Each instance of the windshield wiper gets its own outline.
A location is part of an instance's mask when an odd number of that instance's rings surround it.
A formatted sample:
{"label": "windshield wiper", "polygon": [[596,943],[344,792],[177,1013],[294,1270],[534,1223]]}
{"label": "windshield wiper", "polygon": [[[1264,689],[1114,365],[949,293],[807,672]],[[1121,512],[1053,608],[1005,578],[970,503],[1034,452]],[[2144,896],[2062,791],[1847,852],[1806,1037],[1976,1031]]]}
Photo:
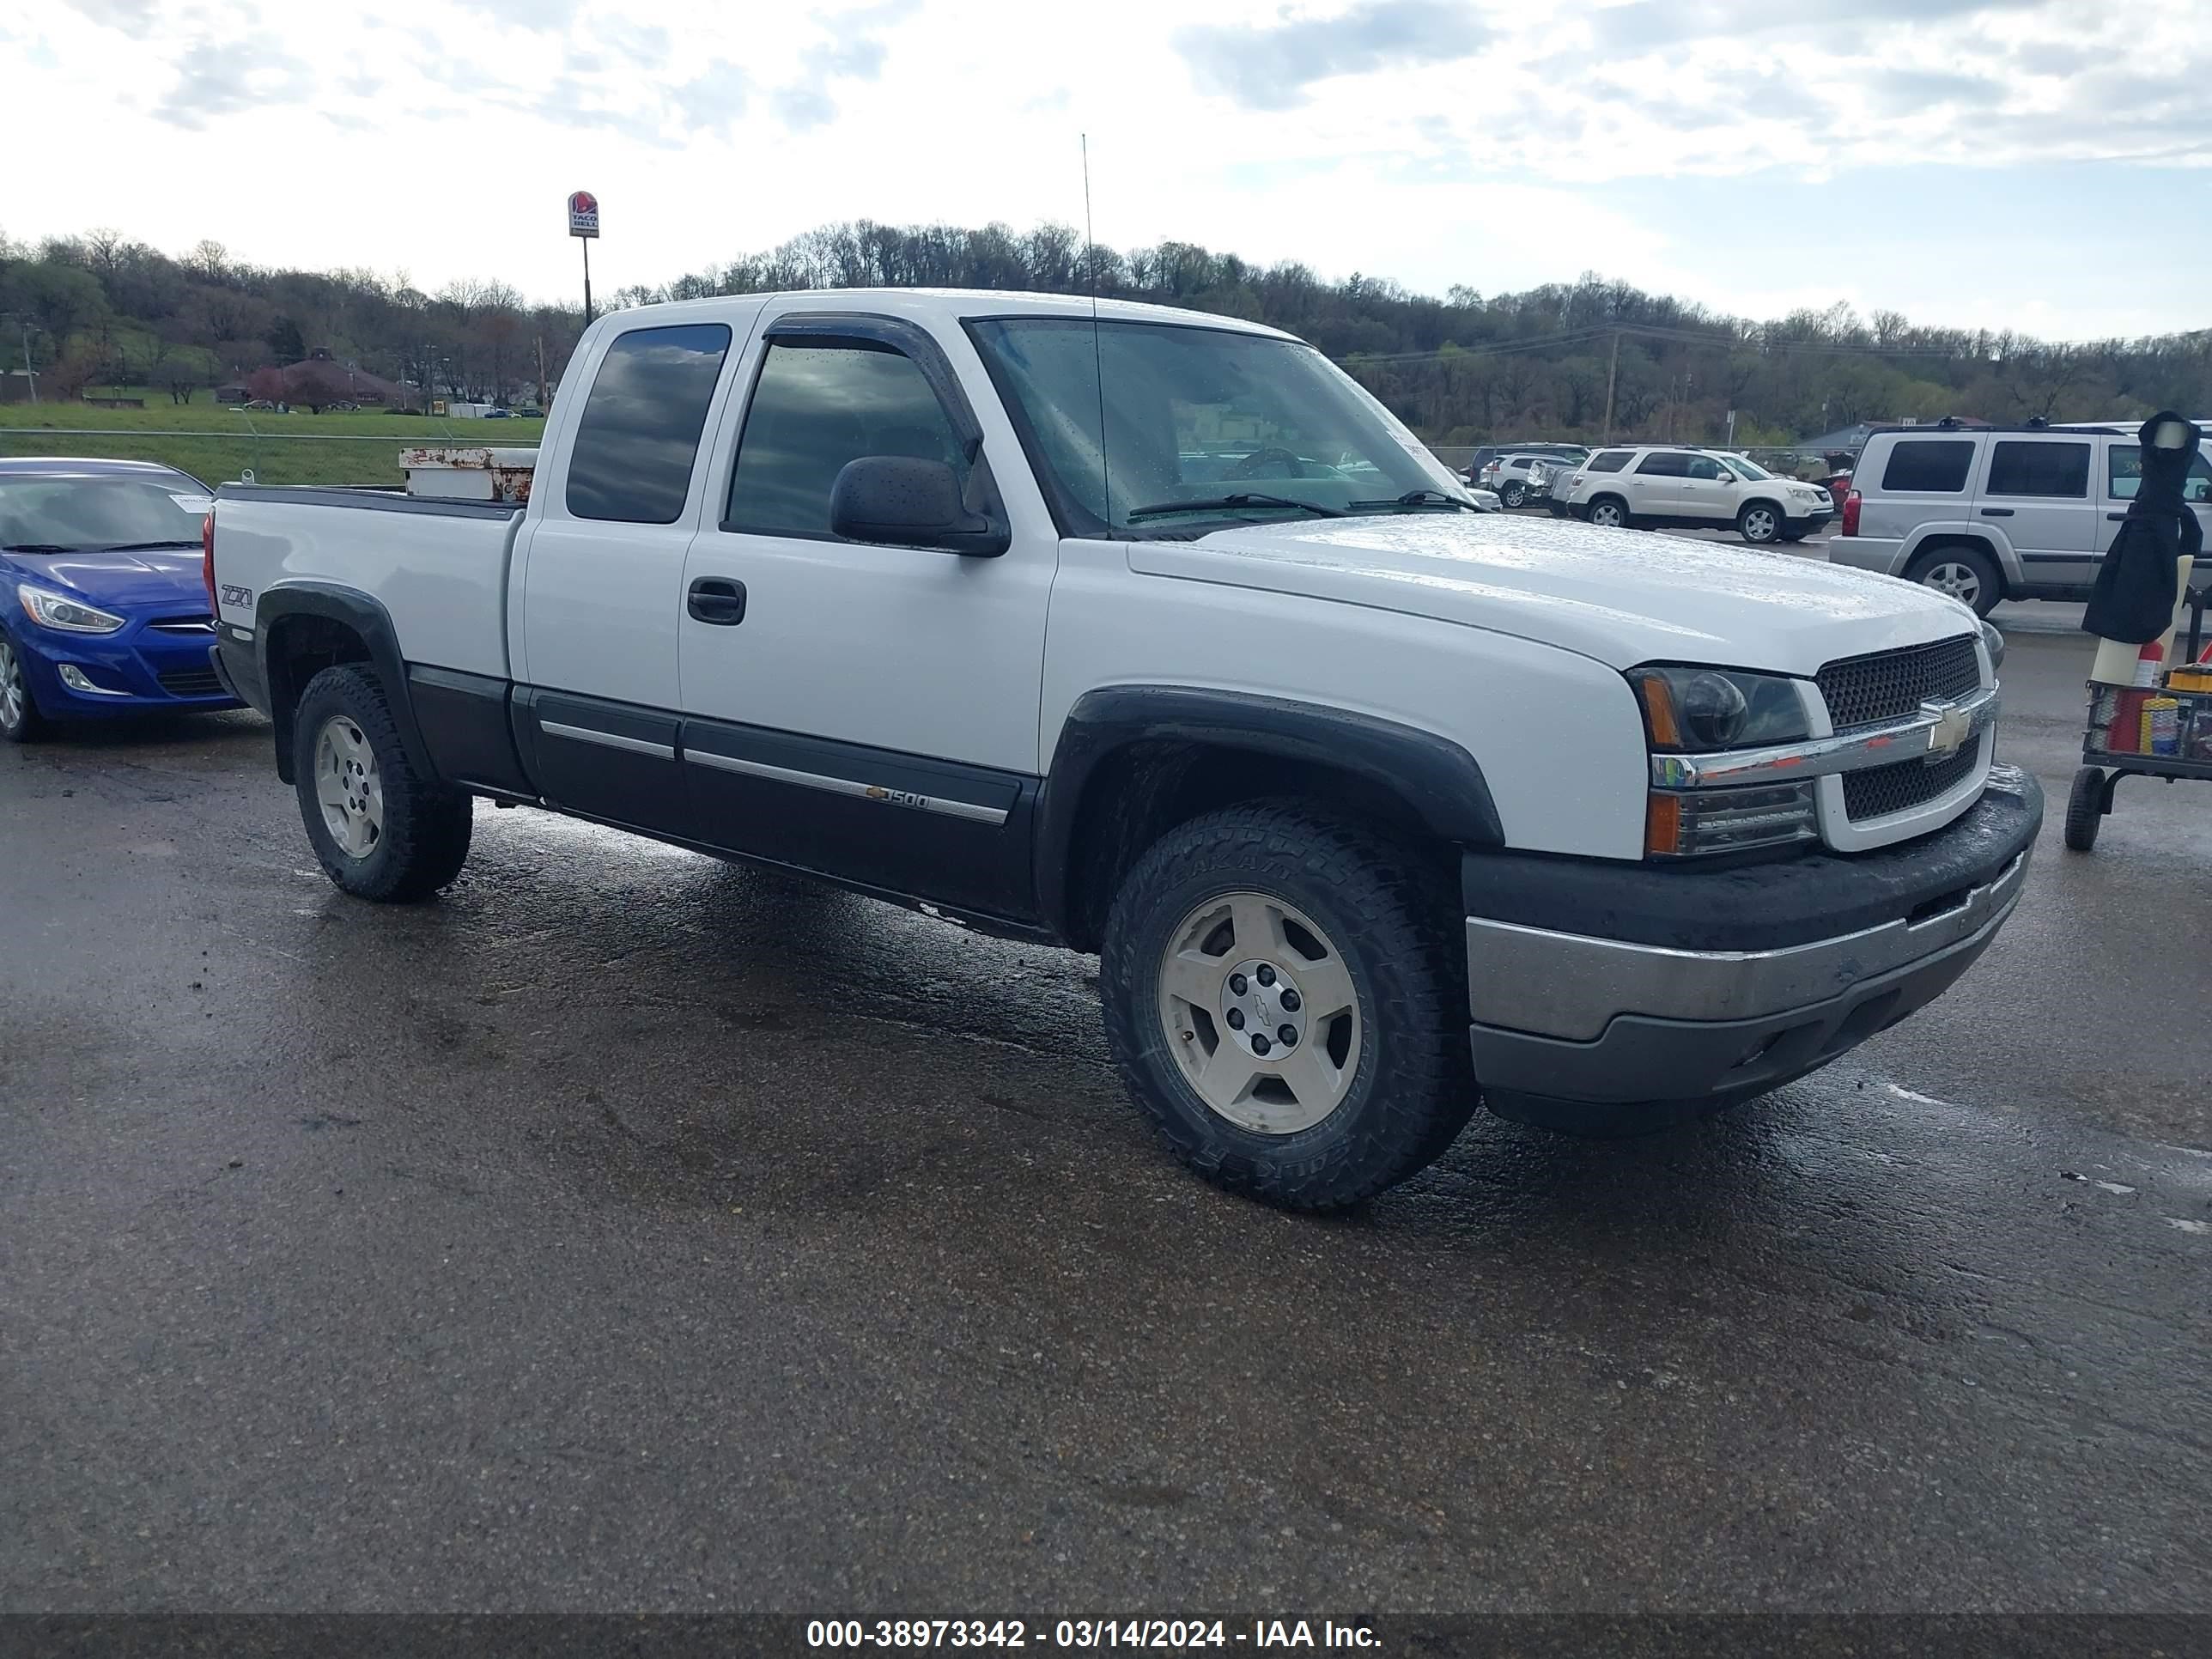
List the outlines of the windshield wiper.
{"label": "windshield wiper", "polygon": [[54,554],[75,552],[81,550],[74,546],[45,544],[17,544],[0,545],[0,551],[12,553]]}
{"label": "windshield wiper", "polygon": [[1416,507],[1426,505],[1449,506],[1463,510],[1483,511],[1476,503],[1431,488],[1420,488],[1406,492],[1395,497],[1352,501],[1347,505],[1353,509],[1373,509],[1394,507]]}
{"label": "windshield wiper", "polygon": [[1158,502],[1129,510],[1125,517],[1129,523],[1144,517],[1184,511],[1207,511],[1255,506],[1267,506],[1297,508],[1319,516],[1344,516],[1341,510],[1307,501],[1264,493],[1247,492],[1206,499]]}
{"label": "windshield wiper", "polygon": [[196,538],[171,538],[104,546],[89,550],[100,552],[147,550],[174,547],[189,547],[201,545],[200,541]]}

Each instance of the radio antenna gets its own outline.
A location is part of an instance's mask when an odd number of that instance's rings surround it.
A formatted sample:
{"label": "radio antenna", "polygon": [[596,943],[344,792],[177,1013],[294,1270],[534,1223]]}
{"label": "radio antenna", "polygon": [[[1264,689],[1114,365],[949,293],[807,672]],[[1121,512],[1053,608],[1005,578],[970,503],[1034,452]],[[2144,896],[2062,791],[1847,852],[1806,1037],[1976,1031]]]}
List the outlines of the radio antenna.
{"label": "radio antenna", "polygon": [[1080,135],[1085,204],[1086,264],[1093,329],[1094,368],[1097,388],[1103,517],[1109,533],[1112,527],[1110,507],[1110,471],[1107,461],[1106,409],[1103,390],[1103,354],[1098,319],[1097,266],[1095,240],[1093,236],[1087,149],[1087,131]]}

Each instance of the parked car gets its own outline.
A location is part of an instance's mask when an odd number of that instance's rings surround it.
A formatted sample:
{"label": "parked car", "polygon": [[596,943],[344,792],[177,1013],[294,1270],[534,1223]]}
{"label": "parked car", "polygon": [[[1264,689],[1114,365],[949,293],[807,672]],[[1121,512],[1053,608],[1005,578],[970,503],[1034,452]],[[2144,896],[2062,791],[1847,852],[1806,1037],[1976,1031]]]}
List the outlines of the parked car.
{"label": "parked car", "polygon": [[1475,448],[1462,475],[1470,485],[1481,484],[1481,474],[1492,460],[1504,452],[1496,446],[1482,446]]}
{"label": "parked car", "polygon": [[[1923,426],[1879,428],[1869,435],[1844,504],[1839,532],[1829,543],[1831,562],[1904,577],[1956,598],[1984,616],[2004,599],[2085,599],[2120,520],[2141,481],[2137,428],[2116,424],[2058,428],[1973,428]],[[2212,532],[2212,441],[2193,461],[2186,496]]]}
{"label": "parked car", "polygon": [[1827,524],[1833,510],[1829,498],[1820,487],[1777,477],[1744,458],[1675,446],[1629,446],[1600,451],[1554,490],[1571,515],[1603,527],[1660,526],[1735,528],[1753,544],[1799,540]]}
{"label": "parked car", "polygon": [[[1046,295],[847,290],[714,299],[612,312],[585,331],[524,507],[226,484],[209,538],[222,672],[275,722],[275,757],[317,859],[340,890],[373,902],[421,898],[456,878],[471,848],[473,795],[560,811],[731,859],[798,870],[986,931],[1097,951],[1109,1047],[1133,1094],[1176,1152],[1212,1181],[1288,1206],[1337,1207],[1399,1182],[1443,1152],[1476,1107],[1571,1127],[1652,1123],[1742,1100],[1821,1065],[1938,995],[1982,952],[2014,907],[2043,809],[2033,779],[1992,763],[1997,693],[1989,637],[1949,599],[1851,570],[1480,513],[1415,436],[1317,351],[1276,331],[1214,315]],[[1200,422],[1256,433],[1222,479],[1183,475]]]}
{"label": "parked car", "polygon": [[173,468],[132,461],[27,458],[0,459],[0,740],[23,742],[42,736],[56,723],[152,711],[235,706],[209,661],[214,631],[210,594],[204,586],[203,525],[212,504],[205,484]]}
{"label": "parked car", "polygon": [[1534,500],[1540,500],[1549,494],[1556,477],[1560,476],[1568,464],[1557,458],[1517,452],[1497,457],[1484,468],[1480,485],[1497,493],[1504,507],[1518,507]]}

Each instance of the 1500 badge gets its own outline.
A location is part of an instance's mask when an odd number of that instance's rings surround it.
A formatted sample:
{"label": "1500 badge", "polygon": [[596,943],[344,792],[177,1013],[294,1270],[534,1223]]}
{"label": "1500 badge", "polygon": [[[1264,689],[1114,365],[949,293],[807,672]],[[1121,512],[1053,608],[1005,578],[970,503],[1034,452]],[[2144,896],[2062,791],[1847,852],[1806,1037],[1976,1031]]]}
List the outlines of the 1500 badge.
{"label": "1500 badge", "polygon": [[933,804],[930,798],[916,793],[872,785],[866,787],[866,798],[925,810],[929,809]]}

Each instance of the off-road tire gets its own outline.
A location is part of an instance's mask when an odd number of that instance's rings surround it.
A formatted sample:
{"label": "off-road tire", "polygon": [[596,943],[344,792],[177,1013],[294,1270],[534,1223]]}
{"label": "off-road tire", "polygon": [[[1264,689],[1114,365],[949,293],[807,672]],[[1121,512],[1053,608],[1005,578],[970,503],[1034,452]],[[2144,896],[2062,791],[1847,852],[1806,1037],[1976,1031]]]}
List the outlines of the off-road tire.
{"label": "off-road tire", "polygon": [[[471,839],[473,814],[471,797],[423,776],[410,762],[380,679],[372,669],[358,665],[328,668],[312,678],[296,708],[294,732],[295,787],[307,833],[321,865],[335,884],[352,896],[376,902],[408,902],[423,899],[454,880],[465,863]],[[316,792],[315,757],[319,733],[333,715],[343,715],[358,727],[374,757],[382,793],[382,832],[372,852],[356,859],[341,848],[327,824]]]}
{"label": "off-road tire", "polygon": [[[1109,1046],[1129,1089],[1176,1156],[1194,1170],[1226,1189],[1292,1210],[1329,1210],[1354,1205],[1407,1178],[1442,1155],[1479,1103],[1469,1052],[1464,962],[1453,883],[1442,859],[1376,828],[1297,800],[1245,803],[1204,815],[1173,829],[1138,860],[1115,898],[1105,929],[1100,976]],[[1309,915],[1342,958],[1357,993],[1360,1048],[1351,1080],[1335,1109],[1310,1127],[1277,1135],[1243,1127],[1210,1108],[1177,1065],[1160,1012],[1159,976],[1174,930],[1207,899],[1231,892],[1265,894]]]}
{"label": "off-road tire", "polygon": [[2101,769],[2085,766],[2077,771],[2070,789],[2063,824],[2063,844],[2070,850],[2084,853],[2092,851],[2101,827],[2106,779]]}

